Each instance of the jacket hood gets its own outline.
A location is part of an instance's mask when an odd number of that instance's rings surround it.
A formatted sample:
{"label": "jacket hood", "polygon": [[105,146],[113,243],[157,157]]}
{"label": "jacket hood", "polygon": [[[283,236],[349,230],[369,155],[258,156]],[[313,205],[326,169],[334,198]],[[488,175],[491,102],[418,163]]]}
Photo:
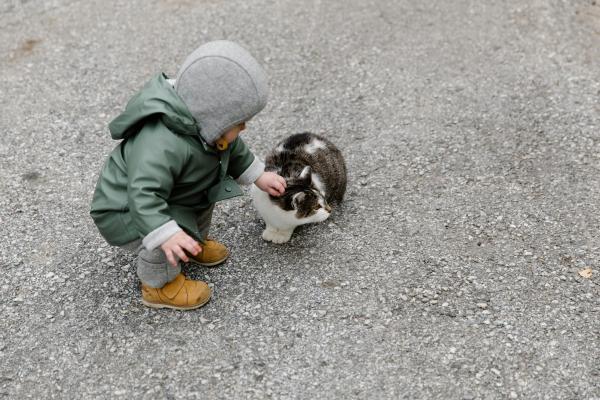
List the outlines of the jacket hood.
{"label": "jacket hood", "polygon": [[268,93],[268,87],[266,74],[258,62],[243,48],[237,44],[229,41],[220,40],[207,43],[198,48],[186,58],[177,75],[175,89],[186,105],[197,122],[202,138],[211,145],[230,128],[251,118],[263,109],[267,103]]}
{"label": "jacket hood", "polygon": [[123,139],[135,135],[150,118],[159,118],[172,131],[179,134],[198,135],[198,127],[194,118],[185,104],[162,72],[153,78],[135,95],[129,101],[124,112],[110,122],[109,127],[112,138],[116,140]]}

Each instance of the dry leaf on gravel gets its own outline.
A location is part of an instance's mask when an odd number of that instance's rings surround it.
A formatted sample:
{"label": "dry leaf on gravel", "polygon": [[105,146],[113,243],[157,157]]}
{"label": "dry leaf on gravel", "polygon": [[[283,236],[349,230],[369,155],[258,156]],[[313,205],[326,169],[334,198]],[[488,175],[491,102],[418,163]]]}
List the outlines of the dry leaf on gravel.
{"label": "dry leaf on gravel", "polygon": [[592,269],[591,267],[587,267],[578,271],[578,274],[583,277],[588,279],[591,278],[592,274]]}

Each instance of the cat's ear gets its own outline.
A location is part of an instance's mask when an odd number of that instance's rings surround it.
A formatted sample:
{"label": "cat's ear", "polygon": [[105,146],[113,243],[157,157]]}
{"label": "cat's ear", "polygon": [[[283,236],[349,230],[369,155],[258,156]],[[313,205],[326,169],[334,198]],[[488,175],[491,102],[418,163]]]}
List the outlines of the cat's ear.
{"label": "cat's ear", "polygon": [[297,209],[300,202],[304,201],[304,200],[306,196],[304,192],[297,192],[292,198],[292,204],[295,209]]}
{"label": "cat's ear", "polygon": [[299,176],[300,179],[304,181],[308,181],[309,184],[311,180],[311,170],[310,166],[305,166],[303,170],[301,172]]}

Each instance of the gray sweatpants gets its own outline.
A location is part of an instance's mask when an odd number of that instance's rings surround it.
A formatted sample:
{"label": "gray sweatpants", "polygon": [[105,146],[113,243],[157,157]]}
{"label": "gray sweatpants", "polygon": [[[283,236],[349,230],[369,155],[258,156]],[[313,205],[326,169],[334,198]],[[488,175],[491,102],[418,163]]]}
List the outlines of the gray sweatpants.
{"label": "gray sweatpants", "polygon": [[[150,287],[158,288],[162,287],[167,283],[173,280],[181,271],[180,263],[175,267],[169,264],[164,253],[160,247],[150,250],[144,249],[141,238],[119,247],[129,252],[138,254],[137,262],[137,274],[142,283]],[[211,222],[214,205],[202,211],[197,219],[198,229],[203,239],[207,237]]]}

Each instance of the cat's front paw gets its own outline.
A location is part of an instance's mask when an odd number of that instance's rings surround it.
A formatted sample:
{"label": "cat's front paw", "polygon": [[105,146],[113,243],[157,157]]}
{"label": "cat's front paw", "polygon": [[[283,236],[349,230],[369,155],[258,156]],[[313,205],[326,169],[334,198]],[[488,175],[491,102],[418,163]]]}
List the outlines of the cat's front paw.
{"label": "cat's front paw", "polygon": [[266,241],[270,241],[274,243],[284,243],[289,241],[291,237],[293,231],[287,231],[283,230],[271,229],[268,228],[263,231],[262,238]]}

